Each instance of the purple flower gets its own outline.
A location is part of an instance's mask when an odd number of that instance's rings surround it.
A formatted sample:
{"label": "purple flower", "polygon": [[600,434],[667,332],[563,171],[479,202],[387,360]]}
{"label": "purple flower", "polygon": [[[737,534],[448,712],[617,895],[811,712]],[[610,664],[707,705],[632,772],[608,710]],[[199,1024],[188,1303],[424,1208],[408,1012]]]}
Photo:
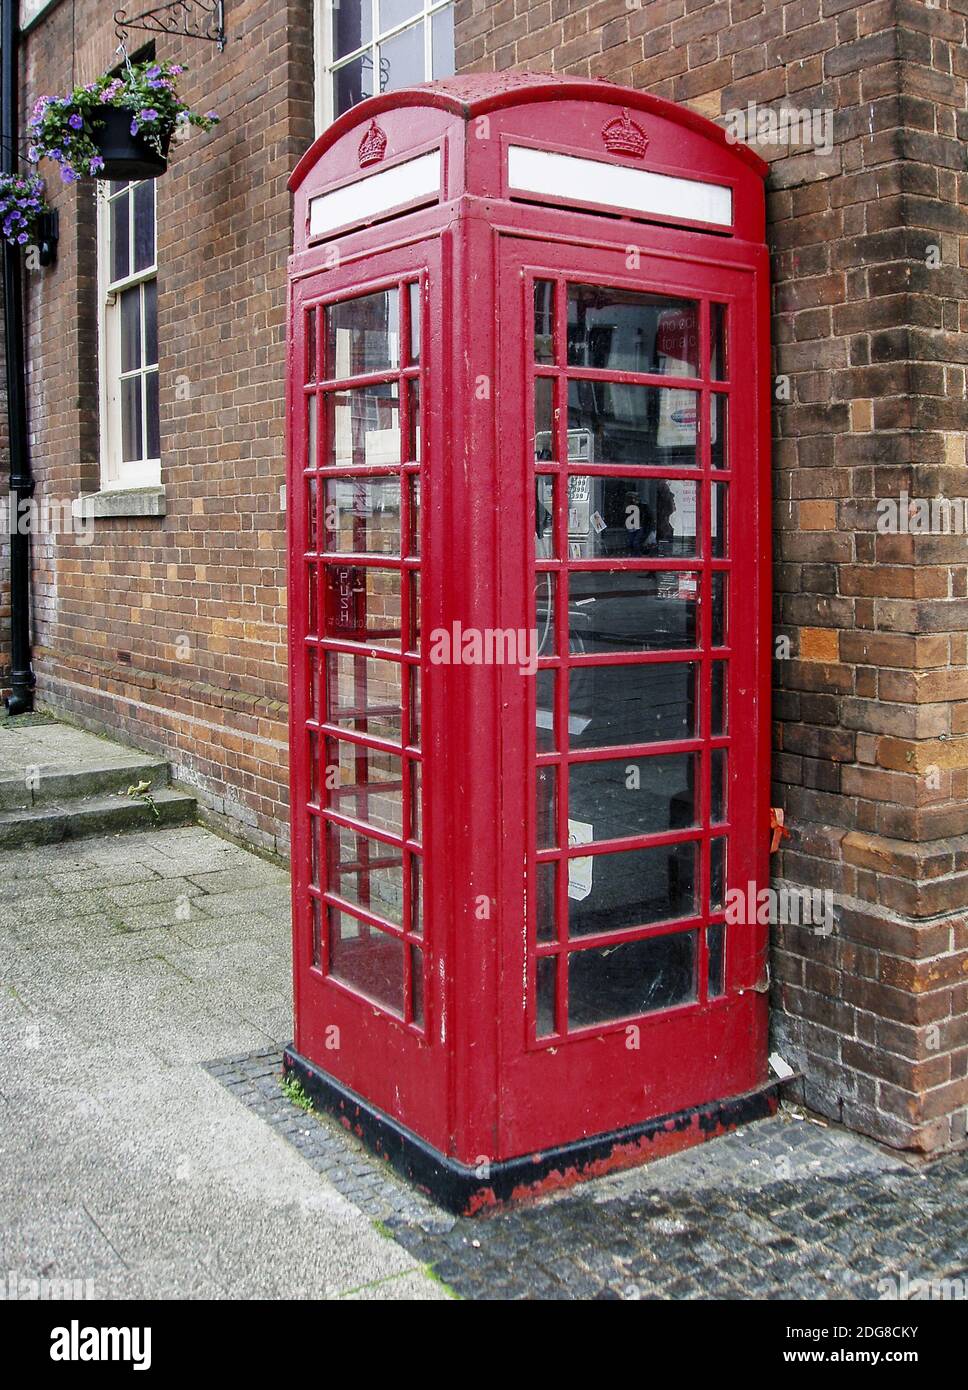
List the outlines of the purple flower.
{"label": "purple flower", "polygon": [[205,118],[214,122],[218,122],[220,118],[217,113],[213,111],[208,111],[210,112],[205,113]]}
{"label": "purple flower", "polygon": [[78,180],[78,176],[72,167],[68,165],[61,166],[61,179],[66,184],[70,184]]}
{"label": "purple flower", "polygon": [[89,172],[92,176],[104,168],[104,162],[103,158],[99,156],[95,156],[90,160],[89,167]]}
{"label": "purple flower", "polygon": [[157,65],[153,65],[146,70],[146,75],[149,79],[158,77],[161,72],[161,68]]}
{"label": "purple flower", "polygon": [[172,64],[169,68],[169,72],[174,75],[181,75],[185,70],[184,66],[179,64]]}
{"label": "purple flower", "polygon": [[130,125],[130,133],[133,137],[138,134],[140,128],[137,120],[133,119]]}
{"label": "purple flower", "polygon": [[84,124],[82,116],[76,113],[69,118],[69,124],[73,129],[78,130],[82,129]]}
{"label": "purple flower", "polygon": [[27,153],[29,162],[34,163],[39,162],[41,155],[41,151],[36,145],[32,145],[28,149]]}
{"label": "purple flower", "polygon": [[21,232],[17,238],[17,242],[22,245],[27,243],[28,239],[28,234],[25,232]]}
{"label": "purple flower", "polygon": [[155,108],[149,107],[144,109],[139,113],[139,117],[142,122],[151,122],[157,120],[159,113]]}

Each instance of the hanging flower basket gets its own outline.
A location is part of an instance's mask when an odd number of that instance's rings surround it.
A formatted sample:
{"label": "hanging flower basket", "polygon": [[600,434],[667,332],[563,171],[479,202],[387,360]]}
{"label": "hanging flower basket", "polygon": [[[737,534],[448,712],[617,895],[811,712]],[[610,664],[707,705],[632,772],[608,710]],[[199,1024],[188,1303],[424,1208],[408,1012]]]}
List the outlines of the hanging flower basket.
{"label": "hanging flower basket", "polygon": [[51,210],[46,198],[44,180],[35,174],[23,175],[0,174],[0,231],[4,240],[12,246],[23,246],[42,235],[43,219],[50,216]]}
{"label": "hanging flower basket", "polygon": [[29,140],[28,157],[35,164],[45,157],[57,163],[65,184],[87,177],[120,180],[155,178],[166,172],[169,145],[177,129],[191,126],[210,131],[219,119],[214,111],[201,115],[192,111],[177,95],[177,78],[187,70],[181,64],[147,63],[126,66],[118,76],[106,75],[63,96],[41,97],[35,105],[28,127]]}

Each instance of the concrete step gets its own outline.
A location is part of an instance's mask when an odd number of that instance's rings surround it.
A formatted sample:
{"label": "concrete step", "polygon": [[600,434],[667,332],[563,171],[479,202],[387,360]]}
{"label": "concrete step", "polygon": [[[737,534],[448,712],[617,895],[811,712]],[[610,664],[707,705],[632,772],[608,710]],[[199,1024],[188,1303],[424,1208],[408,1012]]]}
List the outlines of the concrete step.
{"label": "concrete step", "polygon": [[188,825],[196,821],[197,801],[190,793],[168,786],[153,788],[146,796],[130,797],[122,793],[110,793],[50,803],[27,810],[17,809],[0,812],[0,850],[29,845],[47,844],[91,835],[150,830],[155,828]]}
{"label": "concrete step", "polygon": [[127,748],[95,735],[51,720],[31,722],[10,721],[0,724],[0,812],[37,810],[44,806],[111,793],[125,793],[130,786],[147,783],[150,790],[167,786],[170,779],[165,759]]}

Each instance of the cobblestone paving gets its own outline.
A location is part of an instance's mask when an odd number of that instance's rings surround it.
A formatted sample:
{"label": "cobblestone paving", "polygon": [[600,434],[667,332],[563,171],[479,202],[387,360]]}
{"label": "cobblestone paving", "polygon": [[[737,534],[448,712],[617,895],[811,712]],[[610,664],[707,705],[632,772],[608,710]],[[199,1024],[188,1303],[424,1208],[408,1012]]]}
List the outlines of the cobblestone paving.
{"label": "cobblestone paving", "polygon": [[968,1154],[953,1155],[924,1168],[850,1134],[808,1120],[791,1110],[690,1151],[623,1174],[595,1181],[532,1205],[477,1220],[454,1218],[409,1189],[329,1117],[304,1112],[287,1099],[280,1087],[281,1053],[269,1051],[208,1067],[228,1089],[288,1139],[318,1171],[461,1297],[501,1299],[876,1299],[911,1289],[914,1280],[964,1278],[968,1272]]}

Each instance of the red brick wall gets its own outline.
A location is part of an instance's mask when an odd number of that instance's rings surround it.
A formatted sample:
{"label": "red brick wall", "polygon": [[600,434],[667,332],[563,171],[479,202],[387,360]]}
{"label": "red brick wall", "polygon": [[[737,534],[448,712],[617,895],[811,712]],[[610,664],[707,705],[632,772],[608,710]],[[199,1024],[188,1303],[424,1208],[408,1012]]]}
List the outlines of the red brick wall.
{"label": "red brick wall", "polygon": [[[236,0],[227,10],[230,44],[222,56],[208,43],[157,35],[156,55],[190,67],[181,91],[196,109],[219,111],[219,129],[174,145],[169,171],[158,183],[162,471],[168,509],[165,518],[97,518],[91,546],[67,534],[40,546],[35,560],[38,700],[139,745],[169,753],[177,776],[196,787],[203,803],[257,843],[282,848],[286,839],[287,761],[284,562],[285,518],[279,499],[284,476],[285,288],[292,219],[287,176],[313,137],[311,0]],[[61,210],[63,238],[58,268],[33,279],[30,298],[31,407],[35,432],[34,463],[39,486],[60,497],[98,488],[95,208],[91,184],[65,189],[45,165],[50,190]],[[74,80],[85,81],[115,63],[112,8],[91,0],[60,4],[26,39],[26,101],[70,86],[75,43]],[[131,47],[150,36],[131,32]]]}
{"label": "red brick wall", "polygon": [[835,892],[836,924],[830,936],[795,927],[776,927],[774,956],[776,1045],[806,1074],[802,1094],[815,1109],[897,1145],[929,1149],[964,1140],[968,1099],[968,696],[965,537],[877,534],[877,498],[968,494],[965,465],[965,362],[968,357],[968,202],[965,16],[968,0],[941,0],[938,8],[902,0],[644,0],[457,0],[458,70],[525,68],[612,79],[672,99],[717,120],[750,102],[834,112],[832,151],[758,147],[771,164],[768,186],[769,240],[773,254],[775,370],[790,386],[775,412],[776,633],[789,639],[789,658],[776,661],[775,802],[784,808],[793,833],[776,865],[782,881]]}

